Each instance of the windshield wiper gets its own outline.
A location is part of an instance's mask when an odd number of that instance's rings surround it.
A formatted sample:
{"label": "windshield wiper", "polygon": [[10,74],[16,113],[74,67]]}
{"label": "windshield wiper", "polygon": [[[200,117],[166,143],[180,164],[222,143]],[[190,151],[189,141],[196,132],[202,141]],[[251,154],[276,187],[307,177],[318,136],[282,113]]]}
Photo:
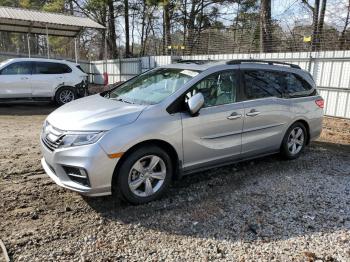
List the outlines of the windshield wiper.
{"label": "windshield wiper", "polygon": [[119,101],[130,104],[135,104],[131,102],[123,99],[121,98],[111,98],[114,100]]}

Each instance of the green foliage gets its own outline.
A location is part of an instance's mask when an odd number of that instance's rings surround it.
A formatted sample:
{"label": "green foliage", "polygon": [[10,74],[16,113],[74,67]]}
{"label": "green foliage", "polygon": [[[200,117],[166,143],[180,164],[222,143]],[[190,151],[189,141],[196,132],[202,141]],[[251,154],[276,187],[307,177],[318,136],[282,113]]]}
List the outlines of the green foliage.
{"label": "green foliage", "polygon": [[[55,0],[51,1],[46,1],[42,8],[43,11],[54,12],[64,12],[65,10],[65,5],[67,1],[65,0]],[[29,0],[25,0],[27,1]]]}

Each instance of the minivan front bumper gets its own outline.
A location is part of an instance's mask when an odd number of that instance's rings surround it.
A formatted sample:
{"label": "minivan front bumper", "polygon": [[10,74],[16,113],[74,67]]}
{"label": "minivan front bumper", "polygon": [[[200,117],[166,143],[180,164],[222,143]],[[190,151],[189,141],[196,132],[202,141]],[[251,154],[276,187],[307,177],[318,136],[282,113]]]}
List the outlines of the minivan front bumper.
{"label": "minivan front bumper", "polygon": [[109,158],[107,154],[103,150],[98,143],[87,145],[51,150],[41,141],[41,149],[43,156],[41,163],[45,171],[54,182],[60,186],[64,187],[77,192],[83,195],[90,196],[99,196],[108,195],[112,194],[111,187],[113,173],[118,160]]}

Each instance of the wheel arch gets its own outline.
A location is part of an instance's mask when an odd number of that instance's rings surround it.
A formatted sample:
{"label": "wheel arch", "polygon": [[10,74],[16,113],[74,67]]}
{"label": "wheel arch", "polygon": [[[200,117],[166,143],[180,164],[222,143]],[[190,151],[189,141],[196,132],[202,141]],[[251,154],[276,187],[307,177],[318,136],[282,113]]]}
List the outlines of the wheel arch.
{"label": "wheel arch", "polygon": [[52,99],[55,99],[57,92],[63,88],[69,88],[73,89],[73,90],[76,94],[76,91],[74,89],[76,87],[69,85],[61,85],[57,86],[54,90],[54,91]]}
{"label": "wheel arch", "polygon": [[308,145],[310,142],[310,127],[308,122],[304,119],[300,119],[302,118],[298,119],[297,119],[289,125],[289,127],[285,130],[287,130],[293,125],[296,123],[300,123],[303,124],[306,130],[307,134],[306,133],[307,137],[306,144]]}
{"label": "wheel arch", "polygon": [[304,125],[305,128],[307,133],[307,139],[306,144],[308,145],[310,142],[310,127],[308,122],[304,119],[300,119],[296,121],[293,123],[299,122]]}
{"label": "wheel arch", "polygon": [[179,157],[177,152],[173,145],[163,140],[157,139],[149,139],[151,140],[146,140],[138,143],[129,148],[121,157],[117,163],[117,164],[114,170],[112,178],[112,189],[116,184],[119,170],[124,161],[126,160],[129,155],[139,148],[148,146],[153,145],[160,147],[168,153],[173,165],[174,171],[174,178],[176,177],[180,167]]}

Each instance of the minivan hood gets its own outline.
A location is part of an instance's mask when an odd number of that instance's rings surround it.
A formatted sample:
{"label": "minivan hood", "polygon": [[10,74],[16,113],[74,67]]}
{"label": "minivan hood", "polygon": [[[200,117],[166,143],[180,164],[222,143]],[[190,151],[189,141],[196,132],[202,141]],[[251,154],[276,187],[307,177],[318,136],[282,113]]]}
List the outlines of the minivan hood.
{"label": "minivan hood", "polygon": [[89,131],[108,130],[115,127],[129,124],[136,120],[142,111],[147,106],[126,103],[105,98],[98,94],[76,100],[62,106],[54,111],[48,116],[47,121],[52,125],[60,130],[75,131]]}

